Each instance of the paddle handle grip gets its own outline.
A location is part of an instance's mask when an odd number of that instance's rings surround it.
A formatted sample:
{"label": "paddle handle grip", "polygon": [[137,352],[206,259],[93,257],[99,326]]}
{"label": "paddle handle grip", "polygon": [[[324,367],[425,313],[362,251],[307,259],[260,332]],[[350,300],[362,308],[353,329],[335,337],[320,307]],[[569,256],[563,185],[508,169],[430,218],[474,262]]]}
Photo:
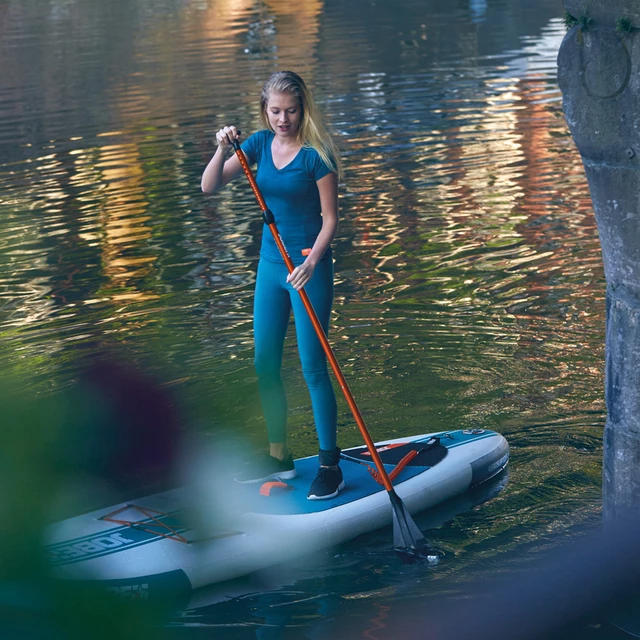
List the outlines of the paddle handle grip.
{"label": "paddle handle grip", "polygon": [[[299,293],[312,324],[354,418],[379,473],[386,491],[393,492],[393,486],[381,460],[378,452],[365,424],[359,409],[346,381],[323,328],[305,290],[300,288]],[[295,267],[278,232],[272,212],[268,208],[260,191],[254,176],[237,139],[232,139],[231,143],[262,211],[262,215],[272,234],[289,273],[293,271]]]}

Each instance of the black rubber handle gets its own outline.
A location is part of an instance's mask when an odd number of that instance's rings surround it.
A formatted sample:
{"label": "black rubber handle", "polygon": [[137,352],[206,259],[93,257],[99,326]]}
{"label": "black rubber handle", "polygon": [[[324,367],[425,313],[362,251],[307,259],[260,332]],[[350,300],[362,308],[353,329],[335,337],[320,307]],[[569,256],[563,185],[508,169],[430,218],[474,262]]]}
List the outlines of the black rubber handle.
{"label": "black rubber handle", "polygon": [[[229,138],[228,133],[226,136],[228,141],[233,147],[236,151],[240,149],[240,145],[237,139],[238,138],[230,139]],[[239,136],[243,133],[239,130],[237,130],[237,135]]]}

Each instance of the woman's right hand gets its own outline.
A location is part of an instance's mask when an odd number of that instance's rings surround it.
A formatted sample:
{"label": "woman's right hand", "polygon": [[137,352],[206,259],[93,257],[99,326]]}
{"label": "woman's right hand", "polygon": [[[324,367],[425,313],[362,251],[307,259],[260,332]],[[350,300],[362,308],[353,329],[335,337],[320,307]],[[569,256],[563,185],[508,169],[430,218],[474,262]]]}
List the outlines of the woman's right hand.
{"label": "woman's right hand", "polygon": [[240,133],[235,126],[225,126],[216,133],[216,137],[218,144],[222,149],[226,151],[231,145],[231,141],[239,138]]}

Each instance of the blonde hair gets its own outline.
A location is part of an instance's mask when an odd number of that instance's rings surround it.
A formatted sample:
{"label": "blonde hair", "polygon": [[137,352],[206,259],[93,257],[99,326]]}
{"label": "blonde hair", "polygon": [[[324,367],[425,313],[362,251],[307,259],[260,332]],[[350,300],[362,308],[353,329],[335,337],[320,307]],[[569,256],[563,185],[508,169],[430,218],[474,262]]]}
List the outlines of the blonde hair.
{"label": "blonde hair", "polygon": [[341,172],[341,164],[337,147],[323,125],[320,115],[311,93],[300,76],[293,71],[279,71],[273,73],[268,79],[263,86],[260,98],[261,118],[263,125],[268,129],[273,130],[269,122],[267,111],[268,100],[271,94],[278,93],[293,95],[298,99],[300,105],[301,117],[297,133],[297,141],[301,146],[315,149],[329,169],[340,176]]}

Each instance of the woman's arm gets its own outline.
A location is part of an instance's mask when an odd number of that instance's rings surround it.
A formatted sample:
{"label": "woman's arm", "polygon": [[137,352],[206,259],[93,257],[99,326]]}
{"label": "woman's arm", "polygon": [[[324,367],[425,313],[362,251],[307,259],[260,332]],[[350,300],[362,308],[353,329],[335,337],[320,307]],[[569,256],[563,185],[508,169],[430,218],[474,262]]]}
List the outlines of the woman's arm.
{"label": "woman's arm", "polygon": [[215,154],[208,164],[203,173],[201,181],[201,188],[204,193],[213,193],[239,175],[242,171],[242,167],[235,153],[232,157],[226,159],[231,148],[230,139],[238,139],[238,133],[234,126],[224,128],[217,132],[216,137],[218,144]]}
{"label": "woman's arm", "polygon": [[310,252],[303,264],[293,270],[286,280],[297,290],[301,289],[312,277],[316,264],[323,256],[336,234],[338,226],[338,182],[337,175],[333,172],[328,174],[316,182],[319,191],[322,215],[322,227]]}

